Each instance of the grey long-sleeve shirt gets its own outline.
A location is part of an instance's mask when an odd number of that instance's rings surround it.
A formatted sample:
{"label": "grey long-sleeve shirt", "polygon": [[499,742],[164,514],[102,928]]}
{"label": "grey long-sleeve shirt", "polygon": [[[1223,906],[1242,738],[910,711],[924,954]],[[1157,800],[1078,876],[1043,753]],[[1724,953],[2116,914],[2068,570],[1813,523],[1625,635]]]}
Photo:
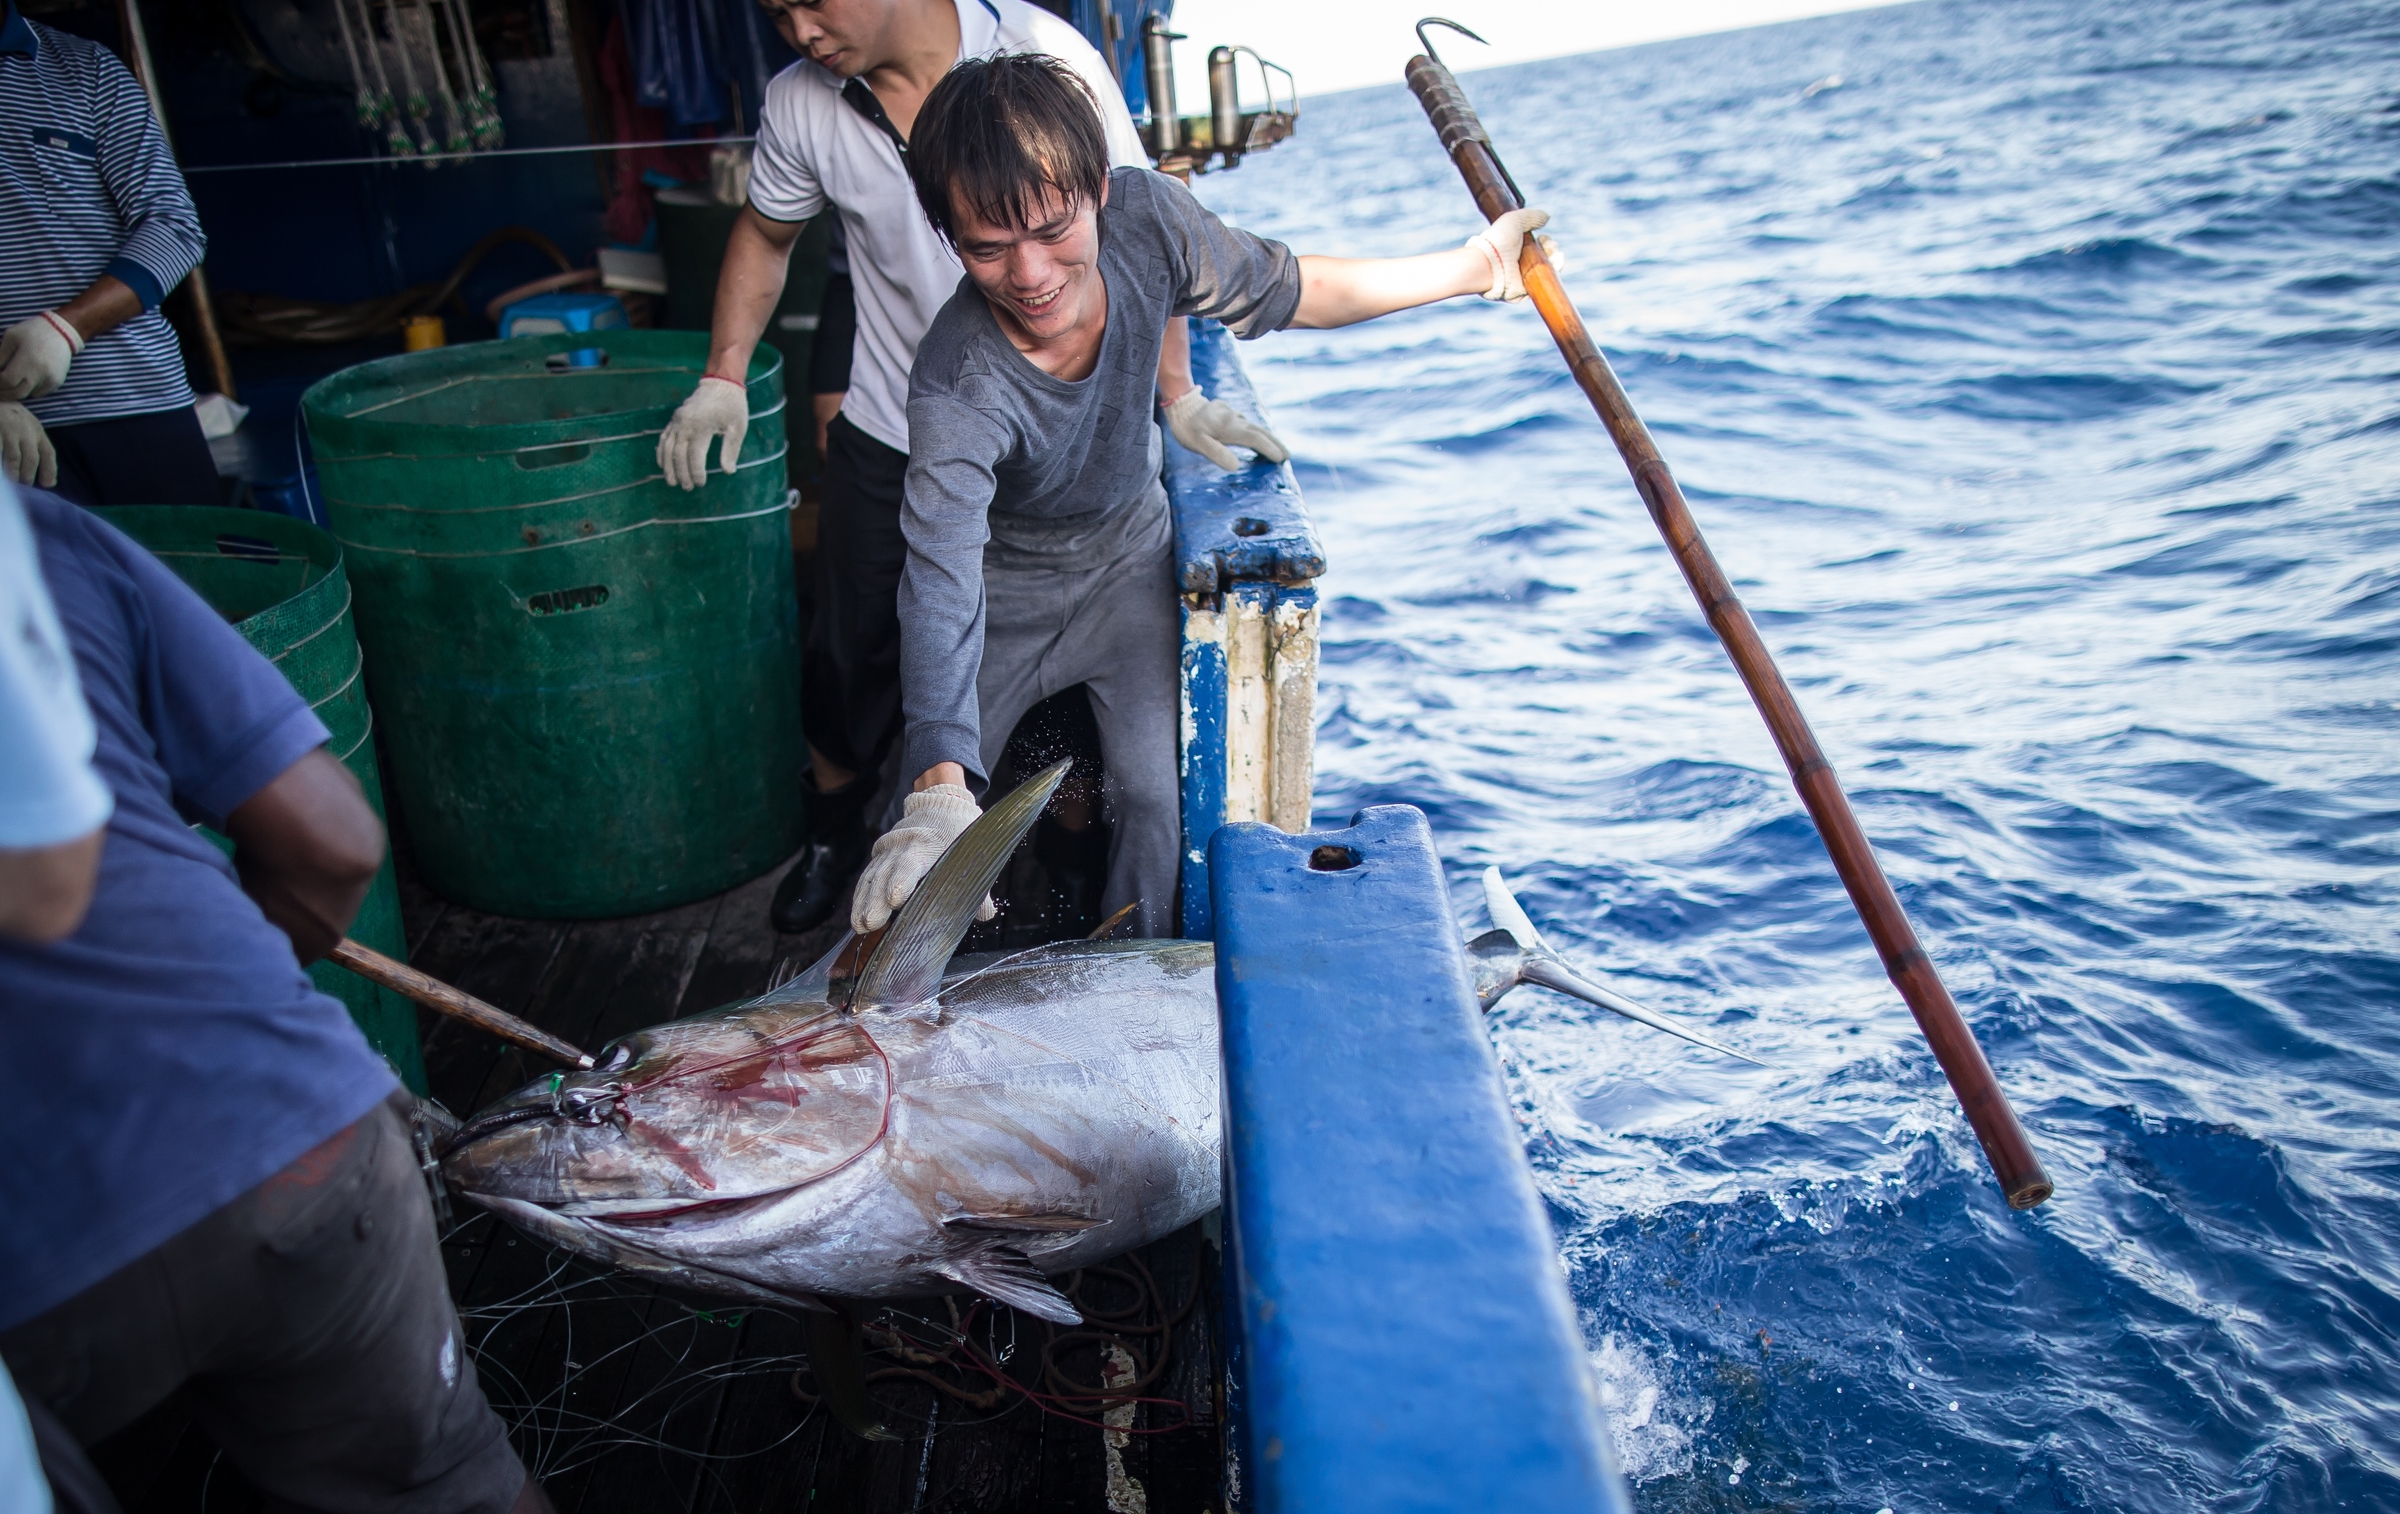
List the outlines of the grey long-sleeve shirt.
{"label": "grey long-sleeve shirt", "polygon": [[[1089,567],[1123,559],[1148,560],[1169,530],[1154,402],[1157,365],[1167,320],[1176,315],[1215,317],[1244,339],[1289,325],[1302,292],[1297,258],[1287,247],[1223,224],[1176,180],[1147,170],[1120,168],[1109,174],[1110,198],[1100,212],[1099,272],[1108,296],[1107,324],[1094,372],[1073,383],[1046,374],[1015,349],[972,280],[963,280],[919,345],[907,408],[911,446],[901,521],[909,550],[898,593],[905,734],[902,772],[910,778],[945,760],[963,765],[977,790],[983,784],[977,687],[985,636],[984,570],[1037,571],[1045,565]],[[1163,575],[1156,592],[1175,592]]]}

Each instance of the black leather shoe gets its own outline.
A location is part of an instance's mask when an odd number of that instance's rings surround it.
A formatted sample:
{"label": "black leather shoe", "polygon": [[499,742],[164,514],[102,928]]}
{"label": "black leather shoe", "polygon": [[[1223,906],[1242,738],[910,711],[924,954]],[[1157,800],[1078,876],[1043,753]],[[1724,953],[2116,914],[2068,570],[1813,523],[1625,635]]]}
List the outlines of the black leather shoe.
{"label": "black leather shoe", "polygon": [[838,841],[811,841],[777,885],[770,906],[770,922],[777,931],[789,934],[815,930],[847,906],[852,885],[869,852],[862,833],[853,832],[853,837]]}
{"label": "black leather shoe", "polygon": [[816,929],[846,907],[852,883],[870,853],[871,840],[864,824],[864,809],[880,784],[876,774],[862,774],[845,787],[827,792],[813,788],[813,768],[806,776],[810,784],[806,800],[810,841],[778,884],[770,905],[770,922],[779,932],[796,933]]}

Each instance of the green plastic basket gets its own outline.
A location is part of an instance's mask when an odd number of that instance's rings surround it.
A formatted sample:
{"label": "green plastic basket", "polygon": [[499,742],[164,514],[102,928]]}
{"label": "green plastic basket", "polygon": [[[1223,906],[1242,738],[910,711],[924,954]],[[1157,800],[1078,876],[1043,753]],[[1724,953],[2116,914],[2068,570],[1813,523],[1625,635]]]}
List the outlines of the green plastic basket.
{"label": "green plastic basket", "polygon": [[[359,365],[313,385],[302,401],[332,530],[348,551],[359,625],[400,806],[423,874],[444,897],[490,912],[533,918],[586,918],[648,912],[707,896],[758,875],[797,847],[802,826],[799,636],[789,547],[781,359],[762,346],[747,375],[752,420],[735,475],[715,474],[696,492],[669,488],[654,461],[657,436],[704,370],[708,337],[698,333],[609,330],[438,349]],[[568,353],[603,350],[604,367],[569,366]]]}
{"label": "green plastic basket", "polygon": [[[385,809],[373,735],[374,717],[361,676],[361,654],[352,623],[351,593],[339,544],[323,530],[289,517],[246,510],[171,506],[101,508],[97,514],[149,549],[281,670],[331,732],[330,750],[354,772],[379,818]],[[426,1091],[416,1010],[408,1000],[330,963],[321,962],[308,969],[317,987],[344,1003],[369,1040],[415,1092]],[[386,955],[405,961],[406,945],[392,865],[387,856],[349,933],[355,940]]]}

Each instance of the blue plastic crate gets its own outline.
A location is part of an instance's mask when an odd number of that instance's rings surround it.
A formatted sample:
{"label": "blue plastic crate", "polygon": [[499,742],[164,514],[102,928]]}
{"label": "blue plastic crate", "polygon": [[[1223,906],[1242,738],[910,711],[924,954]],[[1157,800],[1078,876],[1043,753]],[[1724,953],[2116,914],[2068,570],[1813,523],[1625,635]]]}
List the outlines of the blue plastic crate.
{"label": "blue plastic crate", "polygon": [[[530,297],[504,308],[499,324],[499,335],[504,338],[627,328],[629,322],[624,306],[615,295],[559,292]],[[598,367],[605,361],[601,348],[575,350],[565,356],[573,367]]]}

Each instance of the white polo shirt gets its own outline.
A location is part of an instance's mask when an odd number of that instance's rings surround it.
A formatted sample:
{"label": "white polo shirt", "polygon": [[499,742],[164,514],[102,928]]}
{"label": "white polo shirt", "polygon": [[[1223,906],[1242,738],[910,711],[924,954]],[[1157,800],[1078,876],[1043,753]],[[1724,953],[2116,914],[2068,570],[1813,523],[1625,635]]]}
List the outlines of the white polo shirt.
{"label": "white polo shirt", "polygon": [[[749,190],[750,203],[761,215],[788,222],[810,219],[830,202],[843,217],[857,307],[857,336],[844,414],[859,430],[905,452],[909,378],[919,341],[964,274],[960,262],[923,216],[897,145],[884,129],[842,98],[843,80],[804,58],[770,80],[761,114]],[[1112,166],[1148,167],[1150,162],[1107,64],[1071,25],[1024,0],[957,0],[962,59],[1002,52],[1045,52],[1076,70],[1099,103]]]}

